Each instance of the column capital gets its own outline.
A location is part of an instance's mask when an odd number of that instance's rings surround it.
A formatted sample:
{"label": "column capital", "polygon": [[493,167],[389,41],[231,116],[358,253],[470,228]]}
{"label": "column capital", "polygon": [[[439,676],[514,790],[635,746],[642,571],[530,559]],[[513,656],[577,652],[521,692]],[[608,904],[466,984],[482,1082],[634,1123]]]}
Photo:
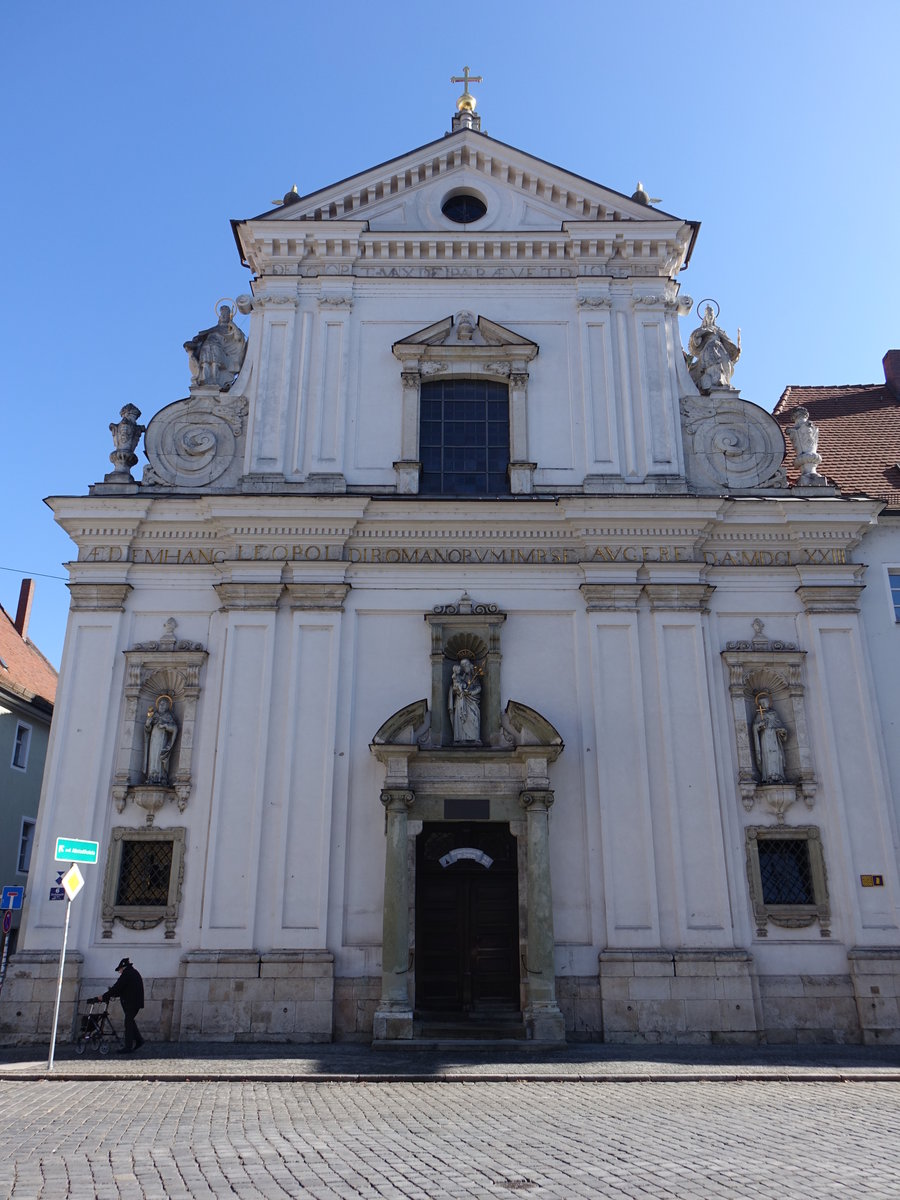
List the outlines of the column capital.
{"label": "column capital", "polygon": [[549,811],[555,800],[553,790],[545,790],[531,789],[519,793],[519,801],[527,811]]}
{"label": "column capital", "polygon": [[406,812],[415,800],[415,793],[410,790],[398,789],[383,789],[380,794],[380,800],[387,812]]}

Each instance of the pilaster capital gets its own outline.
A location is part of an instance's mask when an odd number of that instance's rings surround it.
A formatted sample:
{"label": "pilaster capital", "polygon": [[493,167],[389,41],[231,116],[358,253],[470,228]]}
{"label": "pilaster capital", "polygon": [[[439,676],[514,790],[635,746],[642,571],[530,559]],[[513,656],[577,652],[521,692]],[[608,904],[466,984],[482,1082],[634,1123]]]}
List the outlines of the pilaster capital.
{"label": "pilaster capital", "polygon": [[636,611],[641,593],[644,585],[637,583],[582,583],[579,589],[584,599],[586,611]]}
{"label": "pilaster capital", "polygon": [[406,813],[415,800],[415,793],[410,790],[398,789],[383,789],[380,794],[380,800],[388,813]]}
{"label": "pilaster capital", "polygon": [[544,790],[530,789],[520,793],[519,798],[520,802],[528,812],[543,811],[549,811],[555,800],[553,790]]}
{"label": "pilaster capital", "polygon": [[710,599],[715,589],[713,584],[674,582],[672,583],[648,583],[643,586],[653,611],[684,611],[707,612]]}
{"label": "pilaster capital", "polygon": [[285,586],[280,580],[276,582],[224,582],[213,585],[219,597],[223,610],[256,610],[275,609]]}
{"label": "pilaster capital", "polygon": [[350,584],[344,583],[301,582],[303,583],[290,583],[286,585],[289,607],[294,610],[343,611],[343,603],[350,589]]}
{"label": "pilaster capital", "polygon": [[70,607],[74,611],[124,611],[127,598],[132,589],[132,585],[125,583],[79,583],[71,582],[66,585],[70,589],[71,599]]}
{"label": "pilaster capital", "polygon": [[821,613],[859,613],[859,598],[865,585],[857,584],[834,584],[832,585],[802,585],[795,590],[808,614]]}

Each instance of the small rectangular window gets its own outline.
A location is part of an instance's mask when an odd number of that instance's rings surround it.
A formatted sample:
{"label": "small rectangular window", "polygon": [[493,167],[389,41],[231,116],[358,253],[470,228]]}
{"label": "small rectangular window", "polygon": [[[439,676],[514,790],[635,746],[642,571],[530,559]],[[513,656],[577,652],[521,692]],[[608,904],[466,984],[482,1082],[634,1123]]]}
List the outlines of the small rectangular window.
{"label": "small rectangular window", "polygon": [[818,922],[822,937],[830,936],[830,908],[824,859],[819,831],[815,826],[789,827],[754,826],[746,829],[747,872],[758,937],[766,937],[768,923],[784,928],[802,928]]}
{"label": "small rectangular window", "polygon": [[891,600],[893,607],[895,621],[900,622],[900,569],[894,570],[889,568],[888,575],[888,579],[890,588]]}
{"label": "small rectangular window", "polygon": [[27,767],[31,736],[31,726],[19,721],[16,731],[11,766],[24,771]]}
{"label": "small rectangular window", "polygon": [[21,874],[26,874],[29,870],[36,822],[32,819],[23,816],[20,837],[17,871]]}

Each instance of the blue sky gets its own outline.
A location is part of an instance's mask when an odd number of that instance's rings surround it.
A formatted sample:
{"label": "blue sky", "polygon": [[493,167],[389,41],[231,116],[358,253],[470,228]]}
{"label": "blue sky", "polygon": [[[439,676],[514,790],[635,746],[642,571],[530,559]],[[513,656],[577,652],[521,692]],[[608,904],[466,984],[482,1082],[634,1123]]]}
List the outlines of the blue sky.
{"label": "blue sky", "polygon": [[188,391],[184,340],[212,322],[215,299],[248,290],[228,222],[263,210],[293,184],[308,192],[443,135],[459,89],[448,82],[467,63],[486,80],[475,89],[485,130],[494,137],[626,193],[641,179],[666,210],[703,223],[690,267],[680,278],[690,296],[717,298],[726,330],[742,329],[743,355],[733,380],[745,398],[771,409],[786,384],[878,382],[883,352],[900,344],[896,282],[900,268],[900,169],[896,61],[900,16],[898,0],[761,0],[738,2],[612,2],[435,4],[426,1],[322,5],[306,0],[107,2],[18,1],[2,14],[2,155],[6,178],[1,194],[6,276],[0,294],[3,409],[1,603],[14,614],[22,575],[35,575],[38,587],[29,634],[53,662],[60,662],[68,600],[62,567],[72,548],[41,499],[50,494],[82,494],[109,469],[109,423],[127,401],[141,408],[144,420]]}

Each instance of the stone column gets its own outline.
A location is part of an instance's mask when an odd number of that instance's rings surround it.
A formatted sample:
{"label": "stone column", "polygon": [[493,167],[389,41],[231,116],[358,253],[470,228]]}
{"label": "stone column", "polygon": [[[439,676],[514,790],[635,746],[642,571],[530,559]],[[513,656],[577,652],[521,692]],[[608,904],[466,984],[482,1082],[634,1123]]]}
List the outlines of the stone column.
{"label": "stone column", "polygon": [[525,962],[526,995],[525,1024],[528,1037],[534,1040],[556,1042],[565,1040],[564,1018],[557,1004],[555,990],[554,942],[549,847],[549,810],[555,800],[551,790],[532,790],[520,793],[520,799],[527,814],[527,943]]}
{"label": "stone column", "polygon": [[374,1016],[374,1041],[411,1039],[413,1030],[413,1015],[408,987],[409,965],[409,877],[407,860],[408,810],[415,798],[412,791],[400,789],[384,789],[380,797],[386,813],[386,847],[383,913],[382,972],[382,996]]}

